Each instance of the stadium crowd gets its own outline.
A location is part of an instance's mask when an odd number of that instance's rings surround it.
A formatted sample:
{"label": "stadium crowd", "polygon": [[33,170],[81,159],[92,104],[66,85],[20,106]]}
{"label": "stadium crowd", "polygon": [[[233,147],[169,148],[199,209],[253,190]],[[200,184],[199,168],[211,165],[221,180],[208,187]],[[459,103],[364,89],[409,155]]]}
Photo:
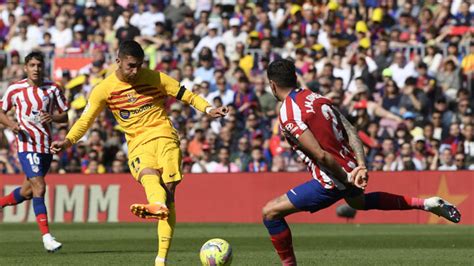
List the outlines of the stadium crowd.
{"label": "stadium crowd", "polygon": [[[280,107],[268,88],[265,70],[270,61],[280,57],[294,59],[301,87],[317,92],[329,98],[356,127],[366,148],[368,164],[373,171],[474,169],[474,128],[473,99],[474,41],[473,36],[474,4],[460,0],[446,1],[424,0],[347,1],[343,0],[283,1],[208,0],[190,1],[173,0],[153,1],[73,0],[15,1],[7,0],[0,12],[0,27],[2,80],[8,82],[24,78],[22,60],[27,53],[38,48],[50,57],[87,55],[94,58],[92,63],[75,76],[69,71],[63,71],[61,81],[71,106],[69,113],[70,125],[56,125],[54,139],[62,139],[84,109],[88,95],[93,87],[114,69],[114,58],[120,40],[135,39],[141,43],[146,55],[145,66],[167,73],[217,107],[225,105],[231,108],[228,116],[216,121],[171,98],[168,102],[169,116],[181,138],[184,172],[198,173],[303,171],[305,167],[279,133],[277,114]],[[127,149],[123,135],[109,112],[103,111],[81,143],[54,157],[50,173],[127,173]],[[16,173],[20,171],[12,131],[2,128],[0,132],[0,173]]]}

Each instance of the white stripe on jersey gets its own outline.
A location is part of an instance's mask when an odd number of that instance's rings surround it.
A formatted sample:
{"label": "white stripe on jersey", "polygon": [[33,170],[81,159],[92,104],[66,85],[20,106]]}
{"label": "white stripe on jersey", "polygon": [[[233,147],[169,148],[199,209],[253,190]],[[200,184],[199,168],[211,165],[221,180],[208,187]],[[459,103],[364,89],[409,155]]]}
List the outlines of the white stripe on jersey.
{"label": "white stripe on jersey", "polygon": [[302,122],[302,114],[301,110],[297,104],[291,99],[291,104],[293,112],[293,118],[297,124],[299,128],[303,131],[307,129],[307,125]]}
{"label": "white stripe on jersey", "polygon": [[280,117],[282,124],[288,120],[286,106],[286,99],[285,102],[284,100],[280,109]]}

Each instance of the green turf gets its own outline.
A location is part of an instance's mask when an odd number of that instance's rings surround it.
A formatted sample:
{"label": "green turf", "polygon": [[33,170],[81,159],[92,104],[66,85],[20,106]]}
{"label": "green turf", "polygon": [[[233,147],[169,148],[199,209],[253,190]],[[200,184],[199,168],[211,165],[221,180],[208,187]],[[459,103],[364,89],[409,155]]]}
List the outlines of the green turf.
{"label": "green turf", "polygon": [[[456,265],[474,265],[474,227],[454,225],[339,225],[299,224],[291,225],[294,238],[294,245],[299,265]],[[55,254],[48,254],[43,250],[36,224],[0,224],[0,265],[153,265],[156,252],[156,228],[152,223],[146,224],[52,224],[52,232],[64,245],[63,249]],[[230,242],[234,251],[233,265],[279,265],[277,256],[274,252],[264,227],[258,224],[178,224],[169,259],[169,265],[199,265],[198,250],[206,240],[215,237],[224,238]]]}

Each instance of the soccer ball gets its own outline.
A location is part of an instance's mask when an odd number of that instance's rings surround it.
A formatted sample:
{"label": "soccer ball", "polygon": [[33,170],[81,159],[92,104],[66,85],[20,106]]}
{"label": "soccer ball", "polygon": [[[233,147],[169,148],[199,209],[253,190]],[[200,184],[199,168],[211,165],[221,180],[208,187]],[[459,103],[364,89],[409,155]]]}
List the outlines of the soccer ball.
{"label": "soccer ball", "polygon": [[232,260],[232,249],[228,242],[222,239],[215,238],[209,240],[201,247],[200,252],[200,259],[203,266],[227,266],[231,264]]}

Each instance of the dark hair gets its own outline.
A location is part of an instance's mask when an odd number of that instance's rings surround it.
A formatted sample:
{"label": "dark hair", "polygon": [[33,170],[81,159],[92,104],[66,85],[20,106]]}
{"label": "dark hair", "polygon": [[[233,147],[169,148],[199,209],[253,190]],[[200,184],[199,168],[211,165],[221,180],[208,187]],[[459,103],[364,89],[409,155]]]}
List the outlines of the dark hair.
{"label": "dark hair", "polygon": [[289,60],[285,59],[278,59],[269,64],[267,71],[267,75],[268,79],[276,83],[280,87],[293,88],[297,86],[297,80],[295,66],[293,62]]}
{"label": "dark hair", "polygon": [[243,76],[238,79],[238,83],[249,83],[250,82],[248,78],[245,76]]}
{"label": "dark hair", "polygon": [[44,63],[44,56],[41,52],[37,51],[33,51],[26,56],[24,60],[26,65],[27,63],[33,59],[35,59],[41,62],[42,63]]}
{"label": "dark hair", "polygon": [[410,86],[416,86],[417,82],[416,78],[412,77],[410,77],[406,79],[405,84],[405,85]]}
{"label": "dark hair", "polygon": [[126,40],[121,43],[119,49],[118,56],[119,58],[123,58],[126,56],[131,56],[136,58],[143,59],[144,57],[144,52],[141,46],[136,41],[130,40]]}

